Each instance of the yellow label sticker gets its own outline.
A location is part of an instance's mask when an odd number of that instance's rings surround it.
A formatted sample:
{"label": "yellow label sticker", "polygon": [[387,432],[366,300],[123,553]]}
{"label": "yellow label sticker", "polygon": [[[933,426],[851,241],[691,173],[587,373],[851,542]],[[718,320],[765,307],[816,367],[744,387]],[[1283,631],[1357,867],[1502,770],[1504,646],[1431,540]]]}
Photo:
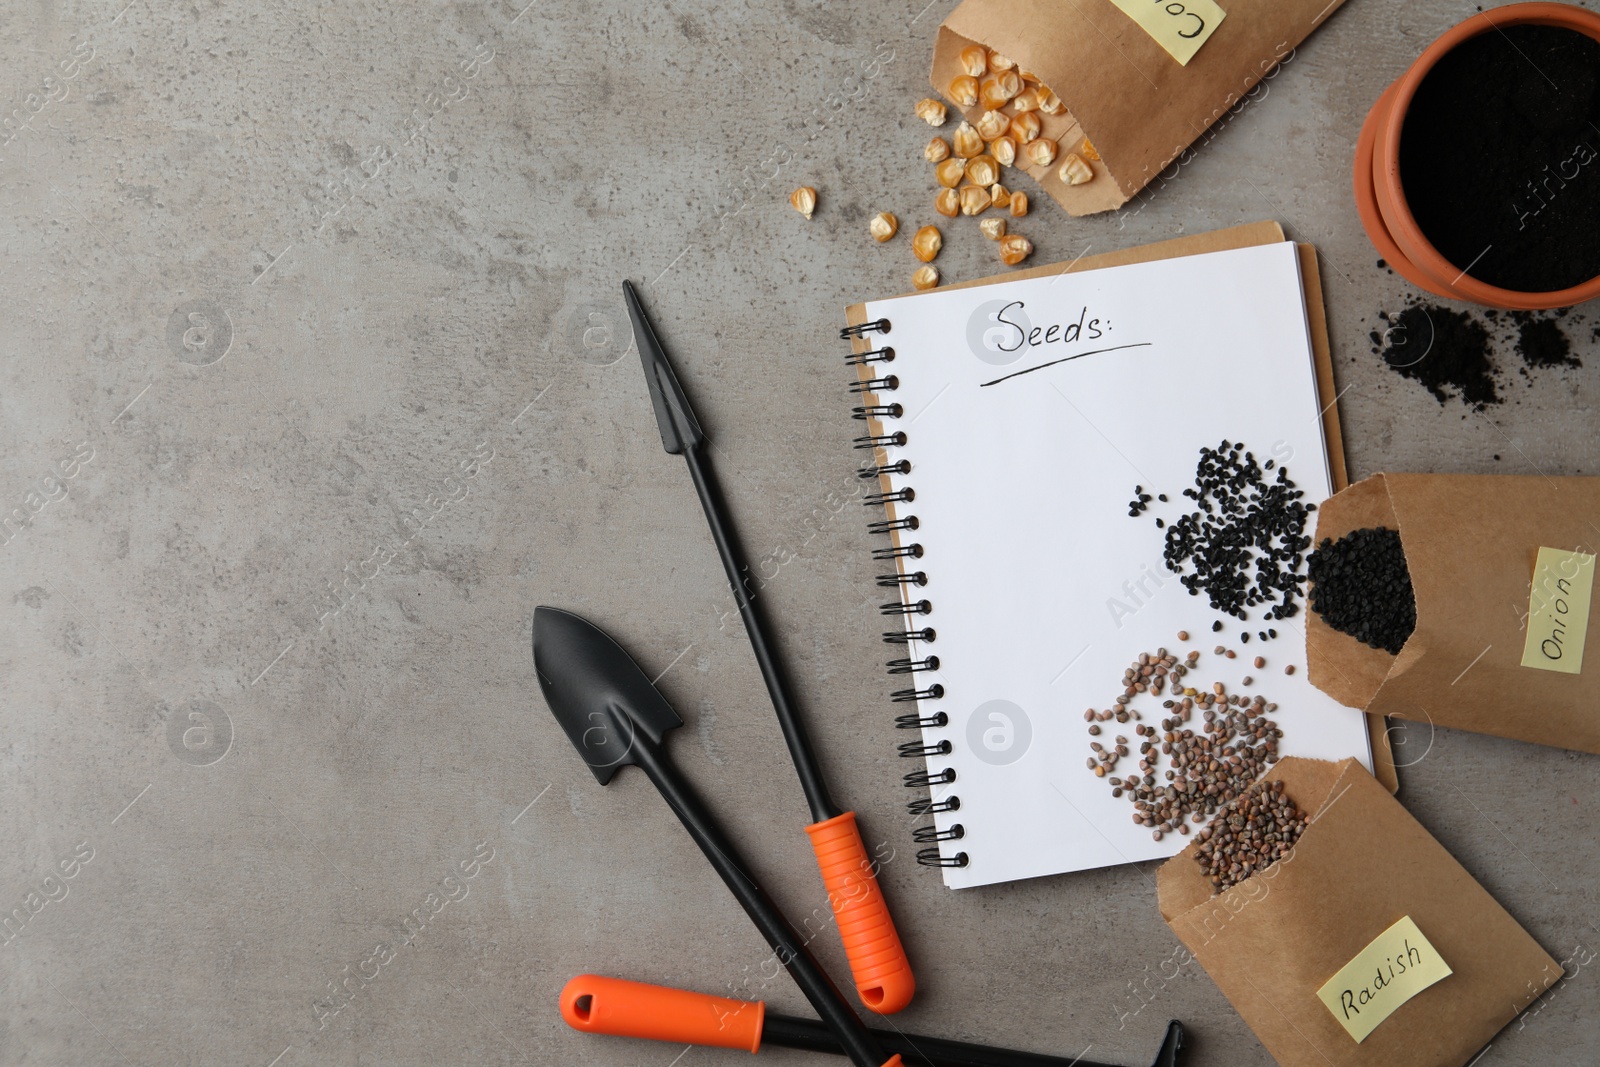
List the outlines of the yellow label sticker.
{"label": "yellow label sticker", "polygon": [[1521,666],[1575,675],[1580,673],[1589,620],[1596,556],[1575,551],[1539,547],[1532,580],[1525,646]]}
{"label": "yellow label sticker", "polygon": [[1451,969],[1424,936],[1411,918],[1407,915],[1384,931],[1318,990],[1319,998],[1354,1040],[1360,1043],[1379,1025],[1414,996],[1451,974]]}
{"label": "yellow label sticker", "polygon": [[1182,65],[1186,66],[1226,16],[1226,12],[1213,0],[1110,0],[1131,18]]}

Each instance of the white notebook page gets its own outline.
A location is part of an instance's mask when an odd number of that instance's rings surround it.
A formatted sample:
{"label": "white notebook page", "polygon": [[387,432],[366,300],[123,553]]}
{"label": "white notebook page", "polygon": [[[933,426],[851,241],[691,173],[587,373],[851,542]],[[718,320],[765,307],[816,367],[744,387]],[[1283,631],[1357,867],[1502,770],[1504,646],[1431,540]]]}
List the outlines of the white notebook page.
{"label": "white notebook page", "polygon": [[[911,623],[936,629],[935,642],[908,646],[909,656],[938,655],[939,669],[896,680],[944,686],[945,696],[918,704],[922,716],[946,712],[949,726],[921,732],[928,745],[948,738],[953,752],[926,759],[929,770],[955,769],[955,783],[933,788],[934,799],[959,796],[960,810],[928,818],[944,830],[961,823],[965,837],[939,845],[944,856],[967,852],[969,866],[943,870],[948,887],[967,887],[1170,856],[1192,838],[1171,832],[1160,842],[1132,820],[1133,805],[1085,767],[1089,743],[1126,735],[1131,752],[1114,774],[1132,774],[1139,763],[1134,723],[1104,722],[1099,738],[1088,736],[1083,711],[1109,708],[1122,690],[1122,672],[1140,652],[1180,648],[1175,633],[1185,629],[1203,657],[1185,684],[1257,693],[1278,704],[1281,755],[1371,759],[1364,717],[1313,688],[1304,665],[1304,614],[1268,623],[1260,606],[1214,635],[1208,597],[1191,595],[1164,566],[1164,535],[1153,518],[1183,514],[1201,447],[1242,441],[1261,463],[1285,464],[1307,503],[1320,503],[1332,492],[1296,247],[1285,243],[867,303],[868,319],[887,318],[896,359],[877,373],[895,373],[899,387],[877,399],[903,405],[904,415],[884,425],[909,437],[887,457],[912,461],[910,473],[890,476],[894,489],[913,487],[916,497],[897,514],[918,516],[919,529],[900,536],[925,548],[905,569],[926,571],[929,584],[913,592],[933,609]],[[1136,519],[1127,514],[1136,484],[1170,497]],[[1241,645],[1237,636],[1246,625],[1251,633],[1275,626],[1278,639]],[[1160,702],[1143,695],[1144,723],[1159,726]],[[1212,654],[1219,642],[1240,652],[1233,661]]]}

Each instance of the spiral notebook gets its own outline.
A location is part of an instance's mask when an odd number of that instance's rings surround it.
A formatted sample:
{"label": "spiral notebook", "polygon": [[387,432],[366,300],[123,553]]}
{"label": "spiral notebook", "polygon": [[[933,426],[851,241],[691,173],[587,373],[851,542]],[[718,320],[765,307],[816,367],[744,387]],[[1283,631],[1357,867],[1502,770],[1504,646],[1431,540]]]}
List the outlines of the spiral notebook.
{"label": "spiral notebook", "polygon": [[[961,888],[1172,856],[1190,837],[1136,825],[1133,805],[1090,769],[1091,743],[1141,742],[1133,723],[1104,722],[1098,739],[1087,732],[1085,709],[1108,710],[1124,691],[1123,670],[1142,653],[1202,651],[1190,683],[1265,694],[1282,735],[1278,754],[1374,762],[1367,718],[1313,688],[1305,672],[1303,617],[1240,623],[1211,608],[1207,595],[1191,595],[1164,561],[1164,535],[1151,514],[1129,515],[1138,492],[1182,502],[1201,448],[1236,443],[1288,470],[1308,502],[1321,502],[1344,482],[1313,251],[1287,241],[1276,224],[1259,224],[1119,255],[1120,266],[1087,261],[854,306],[848,314],[861,449],[871,452],[883,513],[871,521],[881,585],[899,594],[882,605],[895,724],[903,730],[910,812],[928,818],[915,830],[919,863],[941,868],[947,886]],[[1213,655],[1218,642],[1238,651],[1235,660]],[[1279,635],[1264,642],[1255,636],[1270,625]]]}

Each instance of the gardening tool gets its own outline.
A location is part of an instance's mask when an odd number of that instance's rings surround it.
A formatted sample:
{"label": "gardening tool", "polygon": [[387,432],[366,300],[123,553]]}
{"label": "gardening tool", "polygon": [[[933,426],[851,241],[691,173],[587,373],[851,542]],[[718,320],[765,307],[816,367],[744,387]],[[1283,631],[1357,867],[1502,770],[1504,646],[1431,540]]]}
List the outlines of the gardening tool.
{"label": "gardening tool", "polygon": [[623,289],[659,429],[667,453],[684,455],[814,821],[807,828],[860,997],[869,1008],[886,1015],[900,1010],[910,1003],[915,987],[913,975],[852,811],[843,811],[832,799],[812,747],[750,588],[752,581],[707,457],[701,452],[708,441],[631,283],[624,280]]}
{"label": "gardening tool", "polygon": [[[676,1043],[759,1051],[761,1044],[839,1054],[840,1044],[820,1021],[768,1013],[763,1002],[750,1002],[595,975],[583,975],[570,980],[560,994],[560,1010],[565,1021],[574,1028],[589,1033],[652,1039]],[[1108,1067],[1091,1061],[993,1048],[975,1044],[876,1029],[870,1031],[885,1048],[901,1055],[905,1064],[917,1067]],[[1182,1023],[1171,1021],[1152,1067],[1177,1067],[1185,1041]]]}
{"label": "gardening tool", "polygon": [[627,653],[603,631],[574,614],[545,606],[536,607],[533,628],[533,654],[540,685],[550,709],[601,784],[606,785],[622,765],[641,766],[765,938],[827,1026],[838,1045],[858,1067],[901,1067],[900,1056],[889,1057],[808,950],[800,937],[765,892],[746,872],[747,868],[668,757],[662,743],[666,732],[683,724],[681,718]]}

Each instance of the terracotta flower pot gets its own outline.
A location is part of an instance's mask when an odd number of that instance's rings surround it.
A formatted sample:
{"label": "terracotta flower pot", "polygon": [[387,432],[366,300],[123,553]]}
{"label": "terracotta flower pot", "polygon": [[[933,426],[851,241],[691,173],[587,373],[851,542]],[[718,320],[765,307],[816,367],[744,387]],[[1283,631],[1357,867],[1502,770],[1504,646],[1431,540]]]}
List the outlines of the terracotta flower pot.
{"label": "terracotta flower pot", "polygon": [[1405,119],[1418,87],[1443,56],[1472,37],[1521,24],[1556,26],[1578,31],[1600,41],[1600,14],[1570,4],[1537,2],[1514,4],[1482,12],[1452,28],[1426,49],[1407,71],[1382,94],[1367,117],[1358,140],[1354,171],[1356,203],[1363,225],[1377,250],[1401,276],[1420,288],[1439,296],[1499,308],[1518,310],[1552,309],[1571,306],[1600,296],[1600,276],[1572,288],[1549,292],[1520,292],[1487,284],[1446,259],[1423,234],[1408,204],[1400,177],[1400,143]]}

